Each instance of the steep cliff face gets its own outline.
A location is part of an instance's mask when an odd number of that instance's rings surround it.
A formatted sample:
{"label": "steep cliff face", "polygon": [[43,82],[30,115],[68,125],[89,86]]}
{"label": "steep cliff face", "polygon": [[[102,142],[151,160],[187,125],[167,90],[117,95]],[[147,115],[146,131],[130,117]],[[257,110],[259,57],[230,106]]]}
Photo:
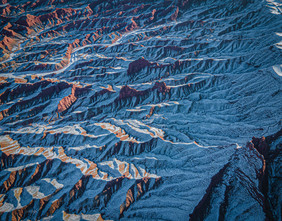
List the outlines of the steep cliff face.
{"label": "steep cliff face", "polygon": [[264,165],[265,169],[264,172],[260,178],[260,190],[264,195],[265,199],[264,203],[265,207],[265,212],[268,219],[273,220],[279,220],[281,216],[281,186],[282,188],[281,179],[281,165],[280,161],[282,156],[282,151],[281,141],[282,129],[273,135],[267,137],[257,138],[253,137],[252,141],[253,145],[259,152],[264,158]]}
{"label": "steep cliff face", "polygon": [[61,100],[60,101],[58,105],[58,113],[61,113],[67,111],[78,98],[79,97],[83,95],[87,94],[87,93],[90,89],[90,87],[81,87],[74,85],[73,85],[71,90],[71,94],[65,97]]}
{"label": "steep cliff face", "polygon": [[281,93],[281,35],[281,5],[278,1],[178,0],[155,1],[119,0],[41,0],[31,1],[1,0],[0,5],[0,219],[7,220],[215,220],[278,220],[281,216],[281,116],[282,112]]}

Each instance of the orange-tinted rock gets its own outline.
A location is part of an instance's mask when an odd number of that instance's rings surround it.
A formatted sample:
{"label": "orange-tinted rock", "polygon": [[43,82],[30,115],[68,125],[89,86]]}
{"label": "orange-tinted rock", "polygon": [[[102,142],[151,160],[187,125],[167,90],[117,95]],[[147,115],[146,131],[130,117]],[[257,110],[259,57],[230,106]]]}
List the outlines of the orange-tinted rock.
{"label": "orange-tinted rock", "polygon": [[146,115],[146,118],[150,118],[152,115],[155,109],[155,106],[153,106],[153,108],[152,106],[148,115]]}
{"label": "orange-tinted rock", "polygon": [[133,191],[132,193],[132,191],[134,190],[129,189],[126,195],[126,205],[125,203],[126,207],[129,207],[131,203],[132,204],[134,201]]}
{"label": "orange-tinted rock", "polygon": [[[11,13],[11,9],[14,7],[8,4],[7,6],[2,9],[2,16],[7,16]],[[2,0],[5,1],[7,0]],[[5,4],[4,2],[3,4]]]}
{"label": "orange-tinted rock", "polygon": [[10,29],[12,26],[10,22],[3,28],[3,29],[1,34],[8,37],[19,37],[19,35],[14,31]]}
{"label": "orange-tinted rock", "polygon": [[136,22],[135,22],[133,18],[132,17],[130,25],[129,25],[124,29],[127,31],[132,31],[138,28],[138,26]]}
{"label": "orange-tinted rock", "polygon": [[170,88],[166,86],[166,83],[164,82],[156,82],[152,89],[154,89],[152,90],[156,89],[159,91],[157,92],[166,93],[170,91]]}
{"label": "orange-tinted rock", "polygon": [[[1,114],[0,115],[2,114],[2,117],[6,117],[16,112],[18,112],[29,107],[37,102],[37,105],[45,101],[50,99],[53,96],[59,93],[63,90],[71,86],[69,84],[64,82],[60,82],[60,83],[53,85],[43,90],[36,96],[27,100],[23,100],[16,103],[7,109],[3,110]],[[17,119],[20,116],[16,116]]]}
{"label": "orange-tinted rock", "polygon": [[177,6],[175,11],[171,16],[171,20],[176,20],[178,16],[179,10],[179,6],[178,8]]}
{"label": "orange-tinted rock", "polygon": [[152,16],[150,18],[151,21],[154,20],[155,16],[154,18],[156,12],[156,8],[155,10],[154,8],[151,14]]}
{"label": "orange-tinted rock", "polygon": [[78,99],[72,94],[70,95],[65,97],[59,102],[58,107],[58,112],[60,113],[65,111]]}
{"label": "orange-tinted rock", "polygon": [[16,83],[20,84],[27,83],[27,79],[21,78],[15,78],[15,83]]}
{"label": "orange-tinted rock", "polygon": [[88,92],[90,87],[79,87],[75,85],[73,85],[71,92],[71,94],[65,97],[59,102],[58,107],[58,112],[61,113],[65,111],[76,101],[78,97]]}
{"label": "orange-tinted rock", "polygon": [[[12,211],[12,219],[10,220],[14,221],[18,221],[22,220],[25,211],[28,206],[26,206],[22,208],[17,210]],[[29,203],[31,204],[34,202],[32,201]]]}
{"label": "orange-tinted rock", "polygon": [[125,202],[121,204],[120,209],[120,217],[124,216],[123,215],[123,212],[127,210],[131,205],[131,204],[140,199],[141,195],[142,196],[151,189],[153,189],[160,185],[162,181],[161,178],[158,178],[154,179],[147,177],[145,177],[141,179],[136,181],[136,183],[132,185],[129,189],[126,194],[126,198]]}
{"label": "orange-tinted rock", "polygon": [[266,141],[265,137],[257,138],[253,137],[252,140],[252,144],[253,142],[254,146],[259,152],[260,153],[266,157],[268,155],[269,147]]}
{"label": "orange-tinted rock", "polygon": [[63,197],[59,198],[58,200],[56,200],[53,202],[48,210],[46,215],[49,216],[53,214],[57,209],[61,207],[61,206],[64,202],[63,201]]}
{"label": "orange-tinted rock", "polygon": [[17,22],[17,24],[23,25],[24,26],[31,27],[37,25],[41,23],[40,19],[36,16],[28,14],[26,16],[22,16]]}
{"label": "orange-tinted rock", "polygon": [[18,42],[14,39],[10,37],[4,36],[3,40],[1,41],[0,42],[0,48],[1,48],[5,51],[11,51],[14,45],[15,47],[16,43]]}
{"label": "orange-tinted rock", "polygon": [[81,87],[74,85],[73,84],[72,90],[72,94],[74,94],[74,96],[78,97],[85,94],[89,92],[91,86]]}
{"label": "orange-tinted rock", "polygon": [[18,172],[16,171],[12,171],[10,174],[9,178],[5,181],[4,181],[3,185],[2,185],[5,190],[7,191],[12,187],[13,187],[14,184],[16,179],[16,176]]}

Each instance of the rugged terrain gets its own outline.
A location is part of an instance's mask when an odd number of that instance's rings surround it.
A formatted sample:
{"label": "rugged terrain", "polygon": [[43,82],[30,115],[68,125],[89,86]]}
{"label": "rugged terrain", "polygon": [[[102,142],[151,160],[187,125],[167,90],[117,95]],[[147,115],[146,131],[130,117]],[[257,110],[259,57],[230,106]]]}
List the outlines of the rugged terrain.
{"label": "rugged terrain", "polygon": [[0,214],[1,220],[198,220],[281,220],[281,176],[282,56],[282,3],[278,0],[158,0],[154,1],[124,0],[38,0],[34,1],[2,0],[0,7]]}

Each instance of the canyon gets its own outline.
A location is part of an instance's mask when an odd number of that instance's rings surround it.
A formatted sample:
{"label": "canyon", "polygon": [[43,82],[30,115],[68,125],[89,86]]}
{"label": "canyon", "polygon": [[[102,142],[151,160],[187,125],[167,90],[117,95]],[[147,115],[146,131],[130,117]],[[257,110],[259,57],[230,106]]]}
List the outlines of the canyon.
{"label": "canyon", "polygon": [[154,1],[144,0],[41,0],[31,1],[1,0],[0,8],[0,220],[224,220],[281,220],[282,185],[281,181],[282,117],[282,3],[278,0],[158,0]]}

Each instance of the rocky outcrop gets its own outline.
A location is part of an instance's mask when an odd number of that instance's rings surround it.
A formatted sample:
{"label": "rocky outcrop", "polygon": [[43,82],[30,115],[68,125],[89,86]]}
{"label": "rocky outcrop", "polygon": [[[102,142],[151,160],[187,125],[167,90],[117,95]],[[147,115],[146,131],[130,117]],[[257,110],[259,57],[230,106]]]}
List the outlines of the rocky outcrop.
{"label": "rocky outcrop", "polygon": [[77,99],[75,95],[74,94],[70,94],[72,95],[69,95],[65,97],[59,102],[58,107],[58,112],[61,113],[67,110]]}
{"label": "rocky outcrop", "polygon": [[41,23],[40,18],[36,16],[28,14],[25,16],[23,16],[16,22],[17,24],[25,26],[30,27],[37,25],[40,25]]}
{"label": "rocky outcrop", "polygon": [[23,96],[28,96],[33,93],[37,90],[42,89],[48,86],[51,82],[52,81],[44,80],[42,81],[41,81],[29,84],[21,84],[17,86],[18,87],[12,89],[8,88],[1,94],[0,95],[0,104],[3,104],[10,101],[20,97]]}
{"label": "rocky outcrop", "polygon": [[88,92],[90,88],[88,87],[81,87],[74,85],[72,87],[71,94],[65,97],[59,102],[58,107],[58,112],[61,113],[65,112],[68,108],[69,109],[78,98],[79,97]]}
{"label": "rocky outcrop", "polygon": [[138,95],[143,95],[146,93],[143,91],[139,91],[128,86],[123,86],[120,91],[119,96],[120,99],[128,98],[133,97],[140,96]]}
{"label": "rocky outcrop", "polygon": [[[266,220],[276,220],[279,213],[278,210],[279,203],[272,204],[273,200],[277,203],[279,196],[270,190],[277,185],[277,180],[273,181],[273,175],[274,157],[270,161],[269,154],[270,149],[269,144],[273,142],[281,137],[281,131],[272,136],[259,138],[253,137],[252,141],[247,143],[246,147],[238,149],[225,166],[215,175],[212,178],[204,196],[194,210],[190,215],[190,220],[207,220],[214,216],[217,216],[219,220],[224,220],[230,216],[230,202],[240,196],[235,190],[239,188],[237,182],[241,182],[241,187],[247,190],[248,196],[255,200],[257,208],[260,208],[260,213],[264,215]],[[222,195],[217,195],[223,191],[224,191],[224,199]],[[239,202],[242,204],[246,201],[246,199]],[[239,161],[242,165],[235,165]]]}
{"label": "rocky outcrop", "polygon": [[[280,175],[276,173],[277,169],[282,167],[277,163],[281,157],[281,143],[282,130],[273,135],[259,138],[253,137],[252,140],[252,144],[264,158],[264,169],[262,173],[259,177],[260,181],[260,189],[264,195],[265,198],[264,203],[264,209],[266,216],[269,220],[275,220],[279,219],[279,209],[281,197],[277,191],[277,187],[281,186],[276,176]],[[270,146],[277,141],[281,141],[273,147],[271,150]]]}
{"label": "rocky outcrop", "polygon": [[126,194],[126,198],[125,202],[122,203],[120,207],[120,217],[118,218],[122,218],[123,217],[123,213],[136,201],[137,201],[142,198],[143,195],[147,192],[158,187],[162,184],[162,182],[161,178],[153,179],[148,178],[144,178],[140,180],[135,181],[137,182],[129,188]]}
{"label": "rocky outcrop", "polygon": [[[63,82],[59,82],[58,84],[54,84],[44,89],[35,96],[26,100],[20,101],[14,104],[8,108],[0,112],[0,119],[3,120],[3,118],[7,117],[15,113],[20,112],[35,105],[46,102],[48,100],[57,95],[63,90],[71,86],[67,83]],[[32,87],[36,88],[36,87],[44,85],[44,82],[43,84],[39,84],[31,86]],[[15,119],[20,118],[19,114]],[[21,92],[21,88],[19,88],[19,93]],[[47,85],[50,83],[46,83]],[[16,95],[16,93],[13,94]]]}
{"label": "rocky outcrop", "polygon": [[151,65],[151,63],[145,59],[143,58],[145,57],[141,58],[137,60],[130,63],[128,68],[127,73],[129,76],[132,75],[133,75],[146,67],[152,66]]}
{"label": "rocky outcrop", "polygon": [[259,138],[257,138],[253,137],[252,142],[254,145],[254,146],[259,152],[261,154],[265,157],[266,157],[268,156],[269,148],[269,147],[266,141],[265,137]]}
{"label": "rocky outcrop", "polygon": [[122,99],[136,97],[147,96],[152,92],[155,90],[159,92],[164,94],[169,93],[170,89],[164,82],[156,82],[153,87],[143,91],[139,91],[128,86],[123,86],[120,91],[119,95],[119,99]]}
{"label": "rocky outcrop", "polygon": [[169,92],[170,90],[170,88],[166,86],[166,83],[164,82],[156,82],[152,89],[153,90],[157,89],[158,92],[163,93],[164,93],[164,94]]}
{"label": "rocky outcrop", "polygon": [[5,36],[3,39],[3,40],[0,41],[0,47],[3,51],[5,53],[12,50],[13,48],[17,43],[17,41],[13,38]]}

